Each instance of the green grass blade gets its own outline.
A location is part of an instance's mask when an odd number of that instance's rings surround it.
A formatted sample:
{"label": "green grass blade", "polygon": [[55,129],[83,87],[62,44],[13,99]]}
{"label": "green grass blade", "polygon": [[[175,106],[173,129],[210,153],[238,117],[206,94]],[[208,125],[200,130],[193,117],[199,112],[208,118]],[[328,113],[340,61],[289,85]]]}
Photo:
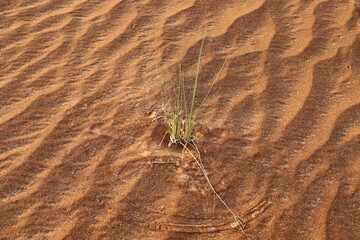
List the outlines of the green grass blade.
{"label": "green grass blade", "polygon": [[190,120],[191,119],[193,118],[193,114],[195,102],[196,93],[198,82],[199,74],[200,70],[201,58],[204,42],[205,38],[203,38],[200,49],[198,58],[196,74],[194,83],[192,99],[191,104],[191,108],[189,116]]}
{"label": "green grass blade", "polygon": [[195,116],[196,114],[201,108],[207,99],[209,94],[211,91],[213,87],[220,75],[226,63],[229,56],[229,54],[228,54],[225,59],[221,67],[216,76],[212,82],[212,83],[203,100],[200,105],[196,110]]}
{"label": "green grass blade", "polygon": [[187,107],[186,99],[185,86],[185,78],[184,73],[181,69],[181,64],[180,66],[180,77],[182,85],[181,88],[182,86],[182,101],[184,113],[186,115],[188,114]]}

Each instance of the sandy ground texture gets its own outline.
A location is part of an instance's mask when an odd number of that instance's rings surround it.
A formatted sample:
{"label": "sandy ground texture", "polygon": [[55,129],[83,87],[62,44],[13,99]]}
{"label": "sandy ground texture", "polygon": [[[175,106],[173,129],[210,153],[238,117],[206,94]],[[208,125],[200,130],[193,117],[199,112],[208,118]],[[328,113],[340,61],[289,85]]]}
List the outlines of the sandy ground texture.
{"label": "sandy ground texture", "polygon": [[161,120],[153,121],[161,112],[160,81],[170,85],[179,79],[179,64],[185,72],[185,90],[191,91],[200,44],[206,33],[198,90],[198,105],[226,57],[226,65],[199,114],[195,137],[208,175],[217,192],[245,223],[245,231],[250,240],[360,240],[360,20],[359,1],[349,0],[80,0],[13,1],[0,1],[0,239],[84,239],[165,240],[247,239],[235,226],[233,217],[211,191],[200,169],[187,153],[182,157],[181,148],[164,144],[157,149],[166,128]]}

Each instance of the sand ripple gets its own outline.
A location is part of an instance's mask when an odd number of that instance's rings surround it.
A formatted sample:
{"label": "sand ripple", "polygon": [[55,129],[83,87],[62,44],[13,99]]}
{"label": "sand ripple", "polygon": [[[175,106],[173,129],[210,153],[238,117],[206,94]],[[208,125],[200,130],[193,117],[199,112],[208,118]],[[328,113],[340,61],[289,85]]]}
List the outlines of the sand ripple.
{"label": "sand ripple", "polygon": [[359,1],[301,0],[190,1],[70,0],[39,0],[35,1],[1,1],[0,9],[0,239],[245,239],[241,232],[234,229],[231,216],[211,193],[201,172],[189,158],[181,159],[179,149],[163,147],[155,150],[165,130],[161,123],[151,120],[160,110],[159,76],[169,82],[178,78],[178,67],[180,62],[189,81],[185,87],[190,87],[201,41],[207,28],[199,96],[203,96],[228,53],[228,61],[199,117],[202,128],[197,131],[198,144],[204,157],[204,164],[215,187],[224,200],[246,221],[246,231],[251,239],[326,239],[351,240],[360,239],[360,48]]}

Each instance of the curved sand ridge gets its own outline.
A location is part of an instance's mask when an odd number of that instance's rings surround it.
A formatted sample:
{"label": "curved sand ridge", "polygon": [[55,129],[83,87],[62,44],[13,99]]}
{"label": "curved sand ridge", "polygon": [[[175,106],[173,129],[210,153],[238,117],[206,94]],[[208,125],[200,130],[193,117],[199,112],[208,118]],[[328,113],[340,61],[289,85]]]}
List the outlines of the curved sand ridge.
{"label": "curved sand ridge", "polygon": [[186,89],[191,87],[200,45],[206,31],[204,54],[198,96],[203,97],[228,54],[228,60],[199,116],[196,136],[205,167],[215,188],[232,209],[246,221],[246,232],[251,239],[360,239],[360,31],[358,1],[294,0],[225,1],[131,1],[50,0],[46,1],[0,2],[0,239],[245,239],[241,232],[233,228],[232,217],[211,192],[200,170],[188,155],[181,159],[181,149],[162,147],[157,149],[166,128],[152,119],[161,111],[160,80],[177,81],[180,62],[187,76]]}

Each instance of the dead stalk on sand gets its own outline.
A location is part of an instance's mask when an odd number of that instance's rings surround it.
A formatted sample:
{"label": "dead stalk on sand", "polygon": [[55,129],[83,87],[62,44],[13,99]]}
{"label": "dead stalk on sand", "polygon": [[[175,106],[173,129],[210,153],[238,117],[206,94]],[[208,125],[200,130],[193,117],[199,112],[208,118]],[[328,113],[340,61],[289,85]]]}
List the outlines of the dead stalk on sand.
{"label": "dead stalk on sand", "polygon": [[[161,145],[166,135],[169,134],[170,138],[168,146],[174,144],[183,146],[183,157],[185,150],[190,154],[201,170],[208,184],[215,195],[233,216],[237,227],[241,230],[245,237],[249,240],[249,236],[244,231],[245,226],[243,221],[234,212],[215,190],[208,176],[204,167],[199,149],[195,143],[194,132],[196,124],[196,115],[206,100],[210,92],[221,72],[226,62],[226,58],[203,100],[198,108],[195,108],[195,101],[200,69],[201,58],[205,37],[201,43],[197,64],[197,68],[193,88],[190,109],[187,108],[186,101],[186,97],[184,83],[184,72],[180,69],[180,76],[177,88],[177,92],[173,98],[167,97],[165,89],[162,83],[161,88],[163,102],[162,109],[164,112],[164,116],[162,116],[167,126],[167,130],[160,144]],[[192,146],[195,150],[197,154],[197,158],[188,147],[188,146]]]}
{"label": "dead stalk on sand", "polygon": [[201,170],[203,174],[206,179],[208,184],[215,195],[221,202],[229,211],[233,216],[238,228],[241,230],[245,237],[249,240],[251,240],[249,236],[246,233],[244,229],[245,228],[245,224],[243,220],[238,216],[234,213],[234,212],[228,205],[220,196],[216,191],[213,186],[209,178],[203,165],[201,160],[200,153],[197,147],[194,143],[190,143],[195,147],[198,154],[198,158],[194,156],[194,155],[187,146],[186,144],[181,143],[181,144],[183,147],[191,156],[195,161]]}

